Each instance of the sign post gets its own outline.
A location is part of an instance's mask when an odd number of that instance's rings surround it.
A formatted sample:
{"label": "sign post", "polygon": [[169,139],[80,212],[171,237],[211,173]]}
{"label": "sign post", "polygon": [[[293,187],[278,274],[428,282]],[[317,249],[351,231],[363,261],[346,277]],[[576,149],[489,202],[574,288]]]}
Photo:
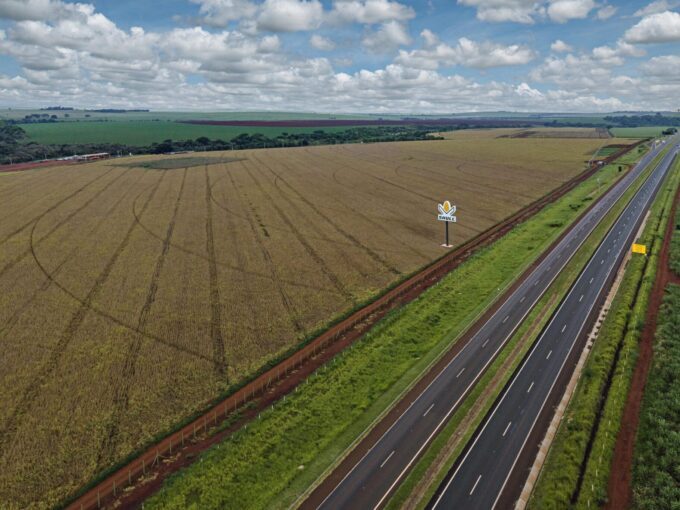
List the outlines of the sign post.
{"label": "sign post", "polygon": [[438,204],[438,210],[439,212],[437,220],[445,222],[445,243],[441,246],[448,248],[453,247],[449,242],[449,223],[454,223],[458,220],[455,215],[457,208],[456,206],[451,204],[447,199],[443,204]]}

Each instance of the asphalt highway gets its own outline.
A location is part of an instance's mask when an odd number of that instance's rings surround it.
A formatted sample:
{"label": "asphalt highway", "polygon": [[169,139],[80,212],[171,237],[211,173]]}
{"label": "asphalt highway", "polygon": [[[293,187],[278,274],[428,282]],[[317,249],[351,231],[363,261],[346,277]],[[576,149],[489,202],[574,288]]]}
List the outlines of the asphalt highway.
{"label": "asphalt highway", "polygon": [[[549,397],[555,388],[555,384],[574,348],[587,333],[585,327],[597,312],[597,305],[605,297],[619,267],[634,241],[634,237],[666,174],[676,153],[677,147],[670,150],[629,203],[573,285],[528,355],[473,439],[466,453],[441,486],[430,507],[434,509],[462,508],[469,509],[487,509],[496,507],[513,470],[522,469],[525,473],[528,466],[518,466],[517,461],[523,451],[528,448],[533,454],[527,457],[532,460],[538,450],[540,439],[528,445],[528,440]],[[518,495],[520,487],[512,487],[512,493]]]}
{"label": "asphalt highway", "polygon": [[[576,251],[634,180],[666,145],[660,145],[652,150],[625,176],[605,194],[601,201],[578,221],[527,278],[500,306],[494,315],[485,323],[451,362],[447,365],[327,496],[318,508],[329,509],[352,508],[370,509],[383,505],[420,455],[444,425]],[[436,503],[437,508],[490,508],[499,492],[493,488],[504,486],[505,472],[510,469],[517,455],[504,448],[521,447],[526,421],[531,425],[531,415],[544,400],[540,395],[550,388],[554,370],[537,366],[537,373],[523,368],[519,375],[527,372],[531,381],[524,386],[523,380],[509,388],[520,388],[521,404],[513,397],[502,400],[504,412],[495,412],[491,417],[492,424],[483,430],[463,462],[442,487]],[[568,339],[576,335],[583,321],[570,305],[568,310],[552,321],[549,335],[540,338],[553,338],[556,345],[538,342],[536,346],[547,345],[548,351],[534,349],[542,363],[559,371],[567,349]],[[613,267],[634,229],[638,217],[651,199],[654,184],[659,182],[665,171],[655,171],[653,179],[645,183],[646,200],[636,195],[637,212],[615,230],[622,231],[615,244],[604,243],[606,256],[598,251],[598,276]],[[589,288],[573,291],[569,296],[576,294],[578,310],[592,302],[601,286],[595,280],[588,284]],[[501,438],[500,446],[485,439],[496,439]],[[500,462],[506,455],[510,461]],[[511,413],[521,409],[519,416]]]}

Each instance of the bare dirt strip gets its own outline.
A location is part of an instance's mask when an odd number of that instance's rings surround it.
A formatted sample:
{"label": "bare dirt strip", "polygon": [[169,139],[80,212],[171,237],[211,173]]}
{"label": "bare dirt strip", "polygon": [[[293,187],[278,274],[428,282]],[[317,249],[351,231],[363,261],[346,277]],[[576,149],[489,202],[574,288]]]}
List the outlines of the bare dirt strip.
{"label": "bare dirt strip", "polygon": [[[126,508],[138,508],[145,499],[158,490],[167,476],[192,463],[198,455],[257,417],[259,413],[293,390],[313,372],[359,338],[392,309],[410,302],[481,248],[491,244],[511,230],[516,225],[527,220],[548,204],[558,199],[597,171],[599,165],[593,165],[587,170],[543,197],[455,249],[333,326],[277,364],[246,384],[232,395],[218,402],[192,421],[148,448],[122,467],[118,468],[69,504],[68,510],[88,510],[122,505]],[[445,363],[461,349],[468,338],[467,334],[439,363]],[[642,140],[606,158],[608,162],[635,148],[646,140]],[[542,255],[505,293],[512,292],[528,273],[543,259]],[[400,413],[402,402],[389,413],[384,421]],[[493,306],[479,321],[485,321],[494,311]],[[429,374],[437,374],[438,363]],[[600,201],[596,199],[583,214]],[[412,391],[420,389],[422,381]]]}
{"label": "bare dirt strip", "polygon": [[675,197],[666,230],[663,244],[660,253],[656,277],[650,298],[640,344],[638,357],[621,422],[621,427],[616,441],[608,487],[608,498],[604,508],[610,510],[618,510],[629,508],[632,502],[632,466],[635,441],[643,395],[653,357],[653,348],[657,322],[657,315],[662,302],[666,285],[670,282],[680,282],[680,275],[673,274],[669,267],[669,249],[675,223],[675,214],[680,198],[680,187]]}

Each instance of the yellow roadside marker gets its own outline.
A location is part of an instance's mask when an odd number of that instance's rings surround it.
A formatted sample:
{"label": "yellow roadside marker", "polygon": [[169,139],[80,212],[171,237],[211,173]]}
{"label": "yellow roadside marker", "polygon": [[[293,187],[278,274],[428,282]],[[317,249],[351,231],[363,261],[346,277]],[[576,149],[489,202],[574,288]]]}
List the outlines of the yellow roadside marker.
{"label": "yellow roadside marker", "polygon": [[647,248],[646,245],[638,244],[633,244],[632,247],[632,252],[634,253],[645,254],[645,256],[647,252]]}

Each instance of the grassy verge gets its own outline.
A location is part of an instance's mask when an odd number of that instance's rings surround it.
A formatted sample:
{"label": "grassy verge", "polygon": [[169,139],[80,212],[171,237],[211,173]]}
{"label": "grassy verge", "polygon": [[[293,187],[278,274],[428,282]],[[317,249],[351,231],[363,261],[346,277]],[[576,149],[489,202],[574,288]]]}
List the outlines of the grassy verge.
{"label": "grassy verge", "polygon": [[[573,282],[583,269],[618,216],[643,182],[650,171],[646,171],[622,197],[574,255],[565,268],[555,280],[524,321],[470,394],[453,415],[443,431],[439,434],[391,499],[387,508],[395,510],[402,507],[407,501],[409,507],[424,508],[493,404],[549,320]],[[441,455],[447,455],[446,460],[440,464],[434,473],[430,467],[437,458],[441,461]],[[471,421],[468,414],[474,409],[475,417]],[[417,488],[419,497],[412,497],[413,492]],[[451,448],[450,453],[446,452],[447,448]]]}
{"label": "grassy verge", "polygon": [[[491,246],[481,250],[415,301],[389,314],[362,339],[313,376],[292,395],[273,409],[261,414],[261,418],[202,456],[200,461],[168,480],[161,491],[147,502],[147,507],[178,508],[194,507],[209,508],[267,508],[287,506],[340,455],[363,430],[410,385],[434,359],[454,342],[470,321],[492,301],[501,287],[507,284],[547,246],[600,190],[595,177],[589,179]],[[620,176],[616,164],[599,171],[603,189]]]}
{"label": "grassy verge", "polygon": [[680,206],[676,210],[676,214],[673,220],[675,223],[671,240],[669,259],[669,264],[670,268],[675,274],[680,275]]}
{"label": "grassy verge", "polygon": [[677,508],[680,497],[680,474],[678,470],[678,460],[680,456],[680,382],[680,337],[680,285],[669,284],[666,288],[666,294],[659,315],[655,341],[653,361],[644,395],[636,441],[633,465],[633,504],[636,509],[653,510],[661,508]]}
{"label": "grassy verge", "polygon": [[[651,248],[649,258],[634,257],[630,260],[620,287],[601,329],[553,443],[530,501],[530,508],[544,509],[572,507],[583,508],[599,506],[605,502],[612,454],[637,354],[637,347],[657,266],[658,255],[673,195],[680,177],[677,168],[666,179],[652,207],[649,221],[643,233],[641,242]],[[581,485],[581,475],[586,482]]]}

